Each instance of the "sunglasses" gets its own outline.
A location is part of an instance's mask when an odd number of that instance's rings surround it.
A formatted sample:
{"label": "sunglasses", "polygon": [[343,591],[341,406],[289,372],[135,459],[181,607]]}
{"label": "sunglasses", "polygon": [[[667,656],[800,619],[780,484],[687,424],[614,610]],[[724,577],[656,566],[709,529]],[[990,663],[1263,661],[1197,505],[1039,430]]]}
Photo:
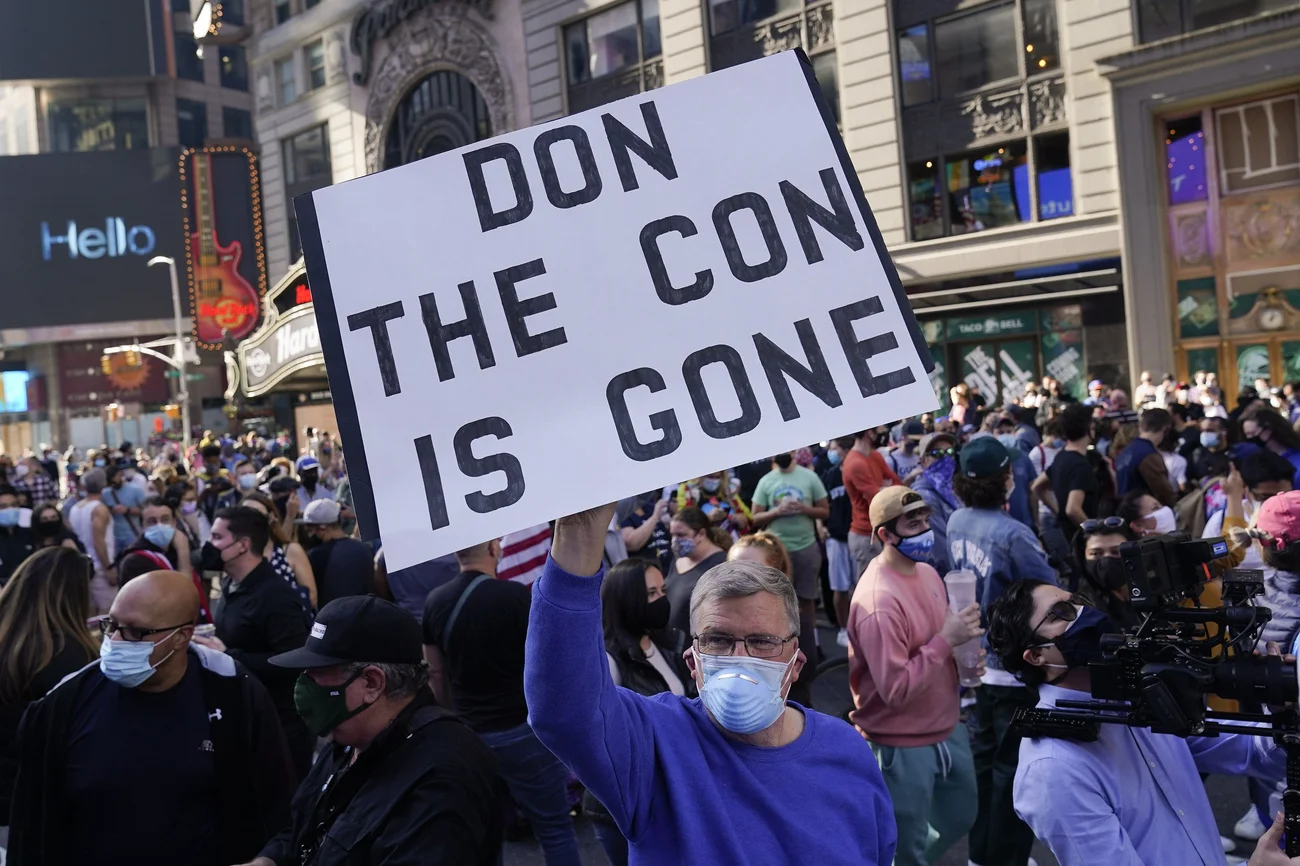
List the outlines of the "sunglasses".
{"label": "sunglasses", "polygon": [[1113,531],[1121,530],[1125,526],[1125,522],[1123,518],[1116,516],[1112,516],[1101,519],[1089,519],[1084,521],[1080,526],[1081,530],[1086,534],[1092,534],[1100,532]]}
{"label": "sunglasses", "polygon": [[1037,634],[1043,625],[1050,620],[1061,622],[1073,622],[1077,617],[1081,608],[1085,605],[1085,600],[1074,594],[1068,599],[1053,603],[1044,616],[1033,628],[1032,633]]}
{"label": "sunglasses", "polygon": [[955,456],[957,452],[954,447],[948,447],[946,448],[938,448],[932,449],[927,452],[928,456],[934,457]]}

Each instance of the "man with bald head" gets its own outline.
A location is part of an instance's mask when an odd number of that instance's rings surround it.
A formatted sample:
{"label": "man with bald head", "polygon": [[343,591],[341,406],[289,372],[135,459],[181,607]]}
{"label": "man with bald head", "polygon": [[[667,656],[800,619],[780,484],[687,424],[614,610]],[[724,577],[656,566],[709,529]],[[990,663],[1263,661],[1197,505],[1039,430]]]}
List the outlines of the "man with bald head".
{"label": "man with bald head", "polygon": [[500,541],[496,539],[457,552],[460,575],[429,593],[423,618],[424,652],[434,693],[443,706],[452,706],[500,759],[500,771],[521,811],[527,816],[546,855],[547,866],[576,866],[580,863],[578,844],[569,811],[567,792],[568,769],[541,744],[528,724],[528,709],[524,695],[524,654],[530,606],[530,590],[520,583],[496,578],[502,551]]}
{"label": "man with bald head", "polygon": [[15,787],[9,853],[14,862],[60,866],[90,862],[131,863],[137,866],[223,866],[249,860],[289,821],[289,804],[296,778],[276,712],[264,687],[231,657],[190,643],[199,611],[192,579],[175,571],[154,571],[137,577],[122,588],[100,626],[103,636],[99,661],[66,678],[26,712],[19,731],[19,770]]}

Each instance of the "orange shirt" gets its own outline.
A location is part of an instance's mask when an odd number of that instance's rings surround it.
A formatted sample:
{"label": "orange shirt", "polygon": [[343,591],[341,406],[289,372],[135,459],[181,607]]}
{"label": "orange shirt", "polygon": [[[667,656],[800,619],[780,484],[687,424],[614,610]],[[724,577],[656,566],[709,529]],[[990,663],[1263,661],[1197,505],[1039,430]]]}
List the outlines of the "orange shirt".
{"label": "orange shirt", "polygon": [[902,484],[901,480],[888,465],[883,456],[875,449],[867,456],[856,450],[850,450],[842,461],[842,478],[851,503],[852,513],[851,532],[870,537],[872,530],[869,517],[869,506],[872,499],[883,486],[886,479],[895,484]]}

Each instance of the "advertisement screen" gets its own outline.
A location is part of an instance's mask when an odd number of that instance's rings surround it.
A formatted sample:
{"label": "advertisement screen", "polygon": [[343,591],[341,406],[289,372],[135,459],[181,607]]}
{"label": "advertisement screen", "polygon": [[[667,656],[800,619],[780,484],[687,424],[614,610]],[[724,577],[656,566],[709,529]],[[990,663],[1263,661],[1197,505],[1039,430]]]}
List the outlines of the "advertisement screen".
{"label": "advertisement screen", "polygon": [[146,267],[150,257],[161,255],[174,257],[183,269],[185,258],[178,161],[179,152],[172,149],[145,149],[0,157],[0,295],[4,300],[4,328],[25,328],[172,317],[171,287],[167,267]]}
{"label": "advertisement screen", "polygon": [[27,390],[30,374],[26,371],[6,371],[0,373],[0,412],[24,412],[28,410]]}
{"label": "advertisement screen", "polygon": [[40,0],[36,2],[0,2],[0,80],[87,79],[149,76],[166,70],[162,0],[118,0],[114,2],[99,0]]}

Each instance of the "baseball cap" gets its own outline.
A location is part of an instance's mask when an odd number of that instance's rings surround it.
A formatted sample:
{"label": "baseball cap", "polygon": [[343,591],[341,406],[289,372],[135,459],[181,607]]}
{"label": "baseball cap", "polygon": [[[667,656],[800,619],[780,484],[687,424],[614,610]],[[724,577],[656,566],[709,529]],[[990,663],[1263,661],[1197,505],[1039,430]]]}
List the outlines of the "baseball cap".
{"label": "baseball cap", "polygon": [[873,496],[869,508],[869,519],[872,527],[882,526],[906,514],[929,507],[920,495],[907,487],[899,485],[892,485],[882,489]]}
{"label": "baseball cap", "polygon": [[902,426],[902,436],[910,438],[919,439],[923,437],[926,433],[924,425],[918,419],[912,419],[905,422]]}
{"label": "baseball cap", "polygon": [[1098,379],[1094,379],[1089,382],[1087,387],[1089,391],[1099,388],[1104,388],[1104,383]]}
{"label": "baseball cap", "polygon": [[956,436],[951,433],[940,431],[925,435],[920,441],[918,449],[921,454],[925,454],[933,447],[935,442],[941,440],[945,440],[950,443],[955,447],[957,442]]}
{"label": "baseball cap", "polygon": [[310,502],[305,509],[302,517],[298,518],[295,522],[299,524],[312,525],[327,525],[339,523],[340,517],[340,504],[333,500],[323,499]]}
{"label": "baseball cap", "polygon": [[422,628],[413,616],[399,606],[371,594],[364,596],[351,596],[335,599],[321,608],[317,615],[304,647],[270,657],[269,662],[277,667],[303,669],[324,667],[351,662],[413,664],[422,662]]}
{"label": "baseball cap", "polygon": [[1300,541],[1300,491],[1289,491],[1272,496],[1261,505],[1256,515],[1255,522],[1256,528],[1267,532],[1276,539],[1284,544]]}
{"label": "baseball cap", "polygon": [[317,469],[321,466],[319,462],[315,457],[308,455],[303,455],[298,458],[296,462],[296,470],[300,472],[307,469]]}
{"label": "baseball cap", "polygon": [[971,478],[986,478],[995,476],[1010,464],[1011,456],[1007,449],[993,436],[983,436],[971,440],[961,451],[959,457],[961,473]]}

